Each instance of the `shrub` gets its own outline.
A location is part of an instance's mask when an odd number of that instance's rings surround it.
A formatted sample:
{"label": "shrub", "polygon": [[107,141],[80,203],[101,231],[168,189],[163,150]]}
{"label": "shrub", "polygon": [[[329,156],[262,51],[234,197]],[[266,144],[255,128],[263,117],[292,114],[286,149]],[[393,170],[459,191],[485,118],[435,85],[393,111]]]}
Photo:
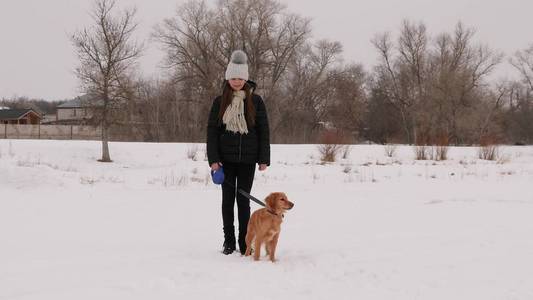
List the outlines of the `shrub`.
{"label": "shrub", "polygon": [[449,148],[449,140],[448,136],[443,134],[443,135],[438,136],[435,142],[436,145],[433,150],[433,159],[438,161],[447,160],[447,155]]}
{"label": "shrub", "polygon": [[493,161],[498,160],[500,156],[499,149],[500,147],[496,144],[496,140],[494,138],[490,137],[484,137],[480,139],[480,145],[478,151],[478,156],[480,159]]}
{"label": "shrub", "polygon": [[385,153],[387,157],[394,157],[398,146],[390,144],[386,144],[384,147]]}
{"label": "shrub", "polygon": [[197,145],[191,145],[187,150],[187,158],[193,160],[197,159],[196,158],[197,152],[198,154],[199,149]]}
{"label": "shrub", "polygon": [[320,158],[322,162],[335,162],[338,155],[341,150],[346,147],[343,144],[345,140],[344,136],[341,132],[334,130],[329,130],[323,132],[320,137],[319,141],[318,150],[320,154]]}
{"label": "shrub", "polygon": [[416,145],[414,146],[415,158],[417,160],[427,160],[428,158],[428,146],[424,145]]}
{"label": "shrub", "polygon": [[480,159],[493,161],[498,160],[499,156],[499,146],[497,145],[486,145],[482,146],[480,145],[478,152],[478,156]]}

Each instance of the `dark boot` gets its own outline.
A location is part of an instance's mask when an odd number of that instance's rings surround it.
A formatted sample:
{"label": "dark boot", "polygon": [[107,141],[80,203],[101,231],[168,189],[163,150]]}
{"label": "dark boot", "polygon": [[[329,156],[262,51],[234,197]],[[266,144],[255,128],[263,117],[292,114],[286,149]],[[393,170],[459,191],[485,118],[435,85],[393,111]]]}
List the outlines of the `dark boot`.
{"label": "dark boot", "polygon": [[233,227],[229,228],[224,227],[224,240],[223,249],[222,253],[226,255],[230,254],[234,252],[236,248],[235,236]]}
{"label": "dark boot", "polygon": [[235,250],[235,243],[232,244],[228,242],[224,242],[223,246],[223,250],[222,253],[226,255],[232,254]]}

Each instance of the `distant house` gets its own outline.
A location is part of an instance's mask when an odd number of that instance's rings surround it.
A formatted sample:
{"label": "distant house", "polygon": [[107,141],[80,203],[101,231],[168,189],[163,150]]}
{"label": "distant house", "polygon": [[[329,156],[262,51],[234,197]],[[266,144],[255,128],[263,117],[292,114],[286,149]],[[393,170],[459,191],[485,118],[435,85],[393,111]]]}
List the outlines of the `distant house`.
{"label": "distant house", "polygon": [[40,124],[42,116],[39,113],[32,109],[0,109],[0,123],[3,124]]}
{"label": "distant house", "polygon": [[58,106],[57,107],[56,119],[56,123],[68,124],[72,124],[83,123],[88,120],[92,117],[91,112],[91,98],[87,95],[82,95],[84,96],[79,96]]}
{"label": "distant house", "polygon": [[49,125],[50,124],[55,124],[57,119],[57,116],[54,114],[44,114],[41,120],[41,124]]}

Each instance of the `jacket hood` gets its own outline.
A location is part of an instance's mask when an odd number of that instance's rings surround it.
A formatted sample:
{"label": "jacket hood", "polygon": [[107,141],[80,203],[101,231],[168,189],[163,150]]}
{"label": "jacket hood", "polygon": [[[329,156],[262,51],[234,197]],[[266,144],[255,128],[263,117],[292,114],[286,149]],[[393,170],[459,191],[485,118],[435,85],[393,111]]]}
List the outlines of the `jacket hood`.
{"label": "jacket hood", "polygon": [[257,85],[254,81],[250,80],[248,80],[247,83],[248,84],[250,85],[252,93],[256,90],[257,86]]}

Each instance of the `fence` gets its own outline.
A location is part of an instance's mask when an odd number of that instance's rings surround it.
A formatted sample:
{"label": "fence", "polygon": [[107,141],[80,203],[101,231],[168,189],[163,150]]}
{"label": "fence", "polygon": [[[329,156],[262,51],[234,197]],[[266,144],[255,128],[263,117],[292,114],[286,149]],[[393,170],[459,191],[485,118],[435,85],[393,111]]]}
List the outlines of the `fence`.
{"label": "fence", "polygon": [[9,124],[3,124],[2,132],[0,132],[0,137],[7,139],[65,139],[88,140],[97,140],[101,139],[101,132],[100,128],[90,126],[72,125],[31,125]]}

